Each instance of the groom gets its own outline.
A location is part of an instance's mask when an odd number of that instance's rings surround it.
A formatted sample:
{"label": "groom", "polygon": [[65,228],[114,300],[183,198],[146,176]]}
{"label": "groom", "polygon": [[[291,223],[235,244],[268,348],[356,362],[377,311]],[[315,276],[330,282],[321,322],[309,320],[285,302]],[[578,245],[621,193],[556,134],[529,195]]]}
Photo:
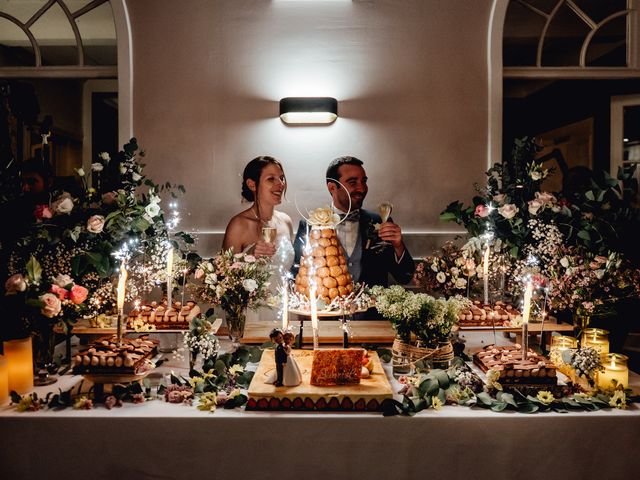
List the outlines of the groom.
{"label": "groom", "polygon": [[[351,201],[351,211],[345,221],[337,226],[337,235],[346,253],[349,271],[355,281],[372,286],[377,285],[388,286],[390,273],[397,283],[406,284],[411,280],[415,269],[415,264],[403,241],[401,228],[390,219],[383,224],[379,215],[361,207],[368,191],[367,178],[361,159],[350,156],[343,156],[331,161],[326,173],[327,186],[333,200],[334,210],[344,215],[349,209],[349,197]],[[307,221],[301,220],[294,244],[295,252],[295,260],[292,272],[296,275],[306,239]],[[341,186],[337,182],[345,186],[347,191]]]}

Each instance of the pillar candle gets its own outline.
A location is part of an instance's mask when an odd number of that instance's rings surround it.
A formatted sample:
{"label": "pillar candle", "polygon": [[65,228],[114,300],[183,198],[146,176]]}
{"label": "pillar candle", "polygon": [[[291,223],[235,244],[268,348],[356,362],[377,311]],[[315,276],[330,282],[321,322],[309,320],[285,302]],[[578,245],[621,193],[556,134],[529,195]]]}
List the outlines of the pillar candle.
{"label": "pillar candle", "polygon": [[8,385],[9,391],[15,391],[20,394],[30,393],[33,388],[33,364],[32,341],[30,337],[25,339],[12,340],[4,342],[4,352],[7,363],[8,377]]}
{"label": "pillar candle", "polygon": [[287,332],[288,326],[288,283],[285,278],[284,284],[283,299],[282,327],[283,331]]}
{"label": "pillar candle", "polygon": [[5,406],[8,402],[9,397],[8,378],[8,367],[6,359],[0,355],[0,406]]}
{"label": "pillar candle", "polygon": [[488,282],[489,272],[489,254],[490,252],[489,245],[487,245],[484,255],[483,262],[483,276],[484,298],[484,304],[489,304]]}
{"label": "pillar candle", "polygon": [[617,382],[616,386],[620,384],[627,388],[629,384],[629,372],[627,364],[627,357],[623,355],[613,353],[608,355],[607,353],[605,362],[603,363],[604,371],[598,372],[597,381],[598,388],[609,389],[613,388],[613,379]]}

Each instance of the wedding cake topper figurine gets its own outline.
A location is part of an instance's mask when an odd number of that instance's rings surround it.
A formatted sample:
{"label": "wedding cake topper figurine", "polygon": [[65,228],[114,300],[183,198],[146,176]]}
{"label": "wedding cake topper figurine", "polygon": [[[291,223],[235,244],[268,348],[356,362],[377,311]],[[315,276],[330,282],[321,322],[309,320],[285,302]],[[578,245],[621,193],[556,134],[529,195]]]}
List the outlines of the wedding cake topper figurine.
{"label": "wedding cake topper figurine", "polygon": [[272,330],[269,336],[272,342],[276,344],[275,353],[276,371],[268,376],[264,383],[273,384],[277,387],[282,386],[286,386],[290,387],[300,385],[302,379],[299,367],[295,359],[292,355],[292,345],[295,339],[294,333],[289,332],[283,333],[281,329],[277,328]]}
{"label": "wedding cake topper figurine", "polygon": [[277,328],[271,331],[269,337],[272,342],[276,344],[275,351],[276,374],[275,383],[274,383],[276,387],[283,386],[284,365],[287,363],[288,356],[285,349],[284,342],[284,337],[282,331]]}

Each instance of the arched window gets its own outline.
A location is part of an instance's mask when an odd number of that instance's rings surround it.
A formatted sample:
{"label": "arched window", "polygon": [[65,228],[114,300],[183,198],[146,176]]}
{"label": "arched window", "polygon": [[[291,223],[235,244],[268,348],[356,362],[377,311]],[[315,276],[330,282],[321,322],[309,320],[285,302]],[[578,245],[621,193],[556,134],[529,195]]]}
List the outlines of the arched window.
{"label": "arched window", "polygon": [[35,75],[40,76],[117,77],[117,53],[116,30],[112,9],[108,0],[31,0],[19,2],[0,2],[0,76],[10,76],[13,71],[16,76]]}
{"label": "arched window", "polygon": [[567,75],[593,77],[600,73],[604,76],[630,76],[639,68],[637,24],[638,20],[637,0],[511,0],[506,11],[503,40],[503,61],[505,77],[517,77],[550,75],[557,73],[566,79]]}

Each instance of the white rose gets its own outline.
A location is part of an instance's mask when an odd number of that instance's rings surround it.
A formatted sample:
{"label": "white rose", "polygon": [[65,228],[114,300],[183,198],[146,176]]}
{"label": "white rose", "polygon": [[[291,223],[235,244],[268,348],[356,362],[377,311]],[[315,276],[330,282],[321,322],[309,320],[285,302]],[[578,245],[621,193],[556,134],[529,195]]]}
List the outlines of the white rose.
{"label": "white rose", "polygon": [[76,171],[78,176],[84,177],[85,176],[85,172],[83,168],[81,167],[74,170]]}
{"label": "white rose", "polygon": [[156,203],[150,203],[145,207],[145,211],[148,216],[152,218],[156,217],[160,212],[160,208],[158,204]]}
{"label": "white rose", "polygon": [[256,281],[252,279],[245,279],[242,283],[244,289],[249,292],[252,292],[258,288],[258,285]]}
{"label": "white rose", "polygon": [[132,180],[137,182],[138,181],[142,178],[142,176],[135,172],[133,173],[132,174]]}
{"label": "white rose", "polygon": [[104,161],[110,161],[110,156],[108,152],[103,152],[99,153],[99,158],[103,160]]}
{"label": "white rose", "polygon": [[87,224],[87,230],[91,233],[97,234],[102,232],[104,227],[105,222],[105,218],[100,215],[93,215],[88,219]]}
{"label": "white rose", "polygon": [[561,266],[565,268],[568,268],[569,266],[569,261],[567,257],[563,257],[560,261]]}
{"label": "white rose", "polygon": [[456,280],[455,287],[458,289],[462,289],[466,288],[467,284],[467,280],[464,278],[461,277]]}
{"label": "white rose", "polygon": [[6,281],[5,286],[5,290],[7,295],[14,294],[17,292],[23,292],[26,290],[27,286],[26,282],[21,274],[14,274]]}
{"label": "white rose", "polygon": [[98,162],[94,163],[92,163],[91,167],[92,171],[96,172],[100,172],[103,171],[104,168],[102,164]]}
{"label": "white rose", "polygon": [[535,170],[530,173],[531,178],[535,181],[542,179],[542,175],[539,171],[535,171]]}
{"label": "white rose", "polygon": [[509,219],[513,218],[519,210],[520,209],[513,204],[507,204],[498,208],[498,211],[504,218]]}
{"label": "white rose", "polygon": [[66,214],[70,213],[74,206],[73,201],[70,194],[66,192],[64,192],[52,203],[51,208],[55,213]]}
{"label": "white rose", "polygon": [[59,314],[61,310],[62,306],[60,299],[55,295],[51,293],[46,293],[40,296],[39,300],[43,302],[43,305],[41,309],[41,313],[48,318],[52,318]]}
{"label": "white rose", "polygon": [[498,194],[493,196],[493,199],[496,203],[501,204],[503,203],[505,199],[505,195],[503,194]]}
{"label": "white rose", "polygon": [[557,201],[556,197],[552,194],[548,192],[536,192],[535,195],[536,199],[546,204],[553,204],[557,202]]}
{"label": "white rose", "polygon": [[454,276],[458,276],[459,272],[459,269],[455,267],[452,267],[450,270],[451,275]]}
{"label": "white rose", "polygon": [[436,280],[440,283],[444,283],[446,280],[446,276],[443,272],[439,272],[436,276]]}
{"label": "white rose", "polygon": [[58,274],[57,276],[52,279],[52,282],[59,287],[63,288],[70,284],[74,282],[73,278],[68,275],[64,274]]}
{"label": "white rose", "polygon": [[534,199],[528,202],[528,210],[531,215],[537,215],[537,214],[540,209],[540,208],[544,207],[544,202],[541,201],[537,199]]}

